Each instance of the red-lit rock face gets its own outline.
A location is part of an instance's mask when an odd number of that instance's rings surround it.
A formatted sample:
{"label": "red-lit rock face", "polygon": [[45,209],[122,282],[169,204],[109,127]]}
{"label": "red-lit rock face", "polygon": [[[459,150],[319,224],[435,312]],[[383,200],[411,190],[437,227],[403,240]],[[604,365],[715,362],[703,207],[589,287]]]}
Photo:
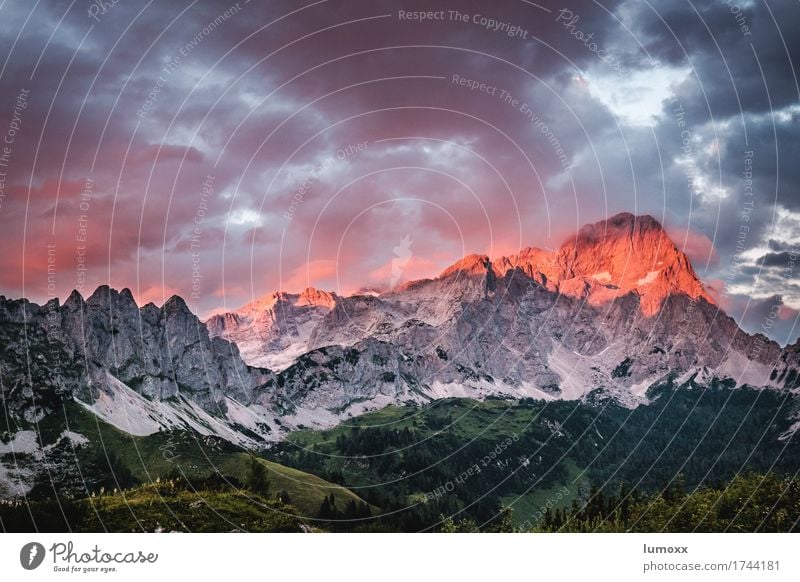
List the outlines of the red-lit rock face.
{"label": "red-lit rock face", "polygon": [[531,279],[549,292],[585,301],[592,306],[609,305],[615,299],[634,293],[638,301],[626,303],[648,318],[660,312],[668,297],[681,295],[713,302],[694,272],[687,256],[677,248],[658,222],[650,216],[636,216],[625,213],[583,228],[556,250],[527,248],[514,255],[491,260],[487,255],[471,254],[451,265],[436,278],[409,282],[383,294],[357,294],[346,298],[310,287],[299,293],[279,291],[265,296],[232,313],[217,315],[207,321],[211,336],[220,336],[238,344],[248,364],[278,369],[290,365],[298,355],[318,347],[334,345],[349,345],[372,335],[402,328],[403,321],[416,321],[437,327],[456,319],[466,306],[495,298],[498,284],[514,296],[513,275],[519,273]]}
{"label": "red-lit rock face", "polygon": [[[604,221],[585,226],[571,239],[567,241],[556,251],[528,248],[513,256],[499,258],[491,264],[498,275],[503,275],[510,269],[519,268],[527,275],[549,289],[569,296],[588,300],[592,305],[599,305],[632,292],[639,295],[642,312],[648,316],[655,314],[669,295],[682,293],[694,299],[701,297],[713,302],[696,275],[687,256],[677,248],[655,218],[622,213]],[[468,256],[446,271],[443,276],[469,260]],[[469,272],[462,266],[458,270]]]}
{"label": "red-lit rock face", "polygon": [[562,279],[573,277],[582,278],[593,285],[588,298],[595,305],[632,292],[637,293],[641,298],[641,308],[645,315],[652,315],[659,310],[664,299],[671,294],[683,293],[692,298],[703,298],[713,303],[694,271],[687,256],[677,248],[657,221],[649,216],[636,217],[631,214],[624,213],[581,229],[573,240],[568,241],[559,249],[557,261]]}

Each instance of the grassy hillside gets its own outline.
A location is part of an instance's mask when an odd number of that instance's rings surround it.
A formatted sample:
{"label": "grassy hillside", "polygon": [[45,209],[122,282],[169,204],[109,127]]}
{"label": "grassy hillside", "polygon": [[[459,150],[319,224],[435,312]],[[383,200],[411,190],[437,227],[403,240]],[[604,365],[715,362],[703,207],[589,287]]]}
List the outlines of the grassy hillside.
{"label": "grassy hillside", "polygon": [[[351,502],[359,504],[365,503],[358,495],[340,485],[329,482],[315,475],[259,458],[254,460],[266,468],[265,476],[268,482],[268,491],[288,500],[296,509],[299,515],[308,518],[317,518],[321,506],[325,498],[333,495],[337,503],[343,506]],[[217,467],[222,474],[231,476],[245,482],[248,478],[252,456],[246,453],[239,453],[232,455],[228,455]],[[379,508],[370,505],[370,511],[374,514],[380,513]]]}
{"label": "grassy hillside", "polygon": [[[718,384],[710,388],[667,383],[649,392],[650,403],[631,410],[599,397],[588,402],[447,399],[424,406],[394,406],[363,415],[329,430],[295,432],[257,457],[221,439],[182,431],[169,431],[135,438],[106,424],[72,402],[63,415],[49,417],[38,425],[49,471],[41,474],[31,493],[39,530],[63,531],[69,527],[95,528],[110,524],[117,531],[158,528],[221,531],[236,529],[293,531],[303,527],[350,531],[507,531],[514,524],[521,529],[624,531],[633,507],[642,516],[634,527],[692,529],[700,511],[711,507],[715,517],[704,525],[710,531],[732,524],[740,532],[758,529],[752,516],[768,507],[771,498],[782,513],[770,517],[769,528],[785,531],[798,508],[780,505],[779,484],[749,480],[745,484],[759,504],[754,510],[747,499],[732,499],[719,493],[740,474],[753,472],[779,480],[800,470],[796,441],[787,438],[798,403],[789,393],[771,390],[757,391]],[[33,529],[24,507],[0,504],[0,525]],[[690,510],[666,524],[681,494]],[[27,469],[43,462],[32,455],[16,457]],[[78,445],[63,436],[67,429],[84,440]],[[732,508],[749,517],[731,522]],[[610,503],[625,503],[624,516]]]}
{"label": "grassy hillside", "polygon": [[237,531],[258,532],[301,532],[302,520],[295,516],[292,507],[255,495],[251,492],[230,490],[218,491],[213,490],[191,491],[173,486],[175,481],[165,481],[160,483],[144,485],[128,491],[91,498],[82,502],[86,509],[86,516],[76,528],[81,531],[177,531],[200,532]]}
{"label": "grassy hillside", "polygon": [[389,528],[413,531],[442,528],[442,515],[468,519],[485,528],[500,519],[503,508],[511,508],[516,524],[530,526],[541,521],[546,510],[566,509],[586,502],[594,488],[609,494],[624,484],[645,494],[656,493],[678,481],[688,490],[698,486],[719,486],[746,470],[790,475],[800,468],[796,444],[785,445],[796,403],[789,393],[732,388],[721,384],[703,390],[689,383],[680,387],[667,383],[650,391],[651,403],[631,410],[610,401],[577,402],[490,399],[483,402],[461,399],[440,400],[427,406],[392,407],[360,416],[330,430],[297,432],[267,453],[271,459],[343,485],[394,516]]}
{"label": "grassy hillside", "polygon": [[[48,446],[46,455],[48,471],[40,474],[28,498],[41,501],[52,500],[56,489],[59,498],[81,499],[104,492],[103,502],[109,504],[108,511],[128,497],[114,498],[114,492],[130,489],[137,492],[134,500],[149,498],[136,486],[166,479],[177,479],[199,489],[212,482],[217,489],[225,488],[231,496],[230,500],[241,500],[238,491],[245,489],[244,495],[252,495],[253,462],[263,467],[263,482],[259,484],[257,493],[265,498],[291,506],[296,514],[312,521],[317,517],[324,500],[331,495],[342,506],[352,503],[366,506],[363,500],[346,488],[313,475],[257,457],[221,439],[179,430],[165,431],[142,437],[131,436],[102,421],[76,403],[67,401],[63,411],[49,416],[35,426],[11,428],[34,430],[40,442]],[[17,455],[6,464],[15,461],[26,468],[42,463],[31,455]],[[77,445],[60,437],[67,430],[88,440]],[[175,502],[180,505],[189,493],[185,492]],[[381,511],[372,505],[369,512],[376,514]],[[215,495],[217,501],[226,501],[219,495]]]}
{"label": "grassy hillside", "polygon": [[236,531],[259,532],[294,532],[309,531],[312,527],[295,515],[292,507],[245,490],[208,487],[196,490],[180,479],[168,479],[120,491],[108,492],[81,499],[44,500],[0,505],[0,519],[4,531],[141,532],[179,531],[186,532],[225,532]]}

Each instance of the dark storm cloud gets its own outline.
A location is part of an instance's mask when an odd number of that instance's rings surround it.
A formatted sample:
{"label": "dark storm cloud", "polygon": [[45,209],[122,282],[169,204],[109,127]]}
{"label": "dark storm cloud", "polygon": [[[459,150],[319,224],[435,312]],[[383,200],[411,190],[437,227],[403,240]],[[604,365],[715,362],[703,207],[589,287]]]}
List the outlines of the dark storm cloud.
{"label": "dark storm cloud", "polygon": [[770,253],[756,260],[765,267],[783,267],[789,264],[792,255],[788,252],[784,252],[780,253]]}
{"label": "dark storm cloud", "polygon": [[[642,71],[652,67],[651,58],[663,66],[684,67],[690,74],[675,87],[673,98],[665,101],[654,131],[664,170],[637,184],[638,190],[652,193],[641,200],[652,205],[658,201],[657,192],[664,192],[663,200],[672,219],[699,229],[712,239],[720,258],[716,268],[699,268],[710,278],[719,278],[738,291],[762,297],[771,293],[786,294],[782,300],[798,308],[798,297],[789,280],[774,273],[759,261],[768,247],[796,248],[799,223],[797,165],[790,161],[796,158],[798,143],[797,123],[798,95],[794,65],[800,52],[800,44],[789,25],[796,20],[798,6],[787,3],[776,4],[719,2],[629,3],[617,13],[635,34],[635,38],[619,37],[620,49],[641,42],[650,57],[641,59]],[[644,155],[634,157],[633,167],[655,167],[654,147],[644,147]]]}
{"label": "dark storm cloud", "polygon": [[681,99],[698,119],[708,119],[711,115],[722,120],[744,112],[768,113],[798,101],[798,90],[793,69],[800,56],[800,39],[792,27],[797,17],[797,5],[791,2],[730,2],[723,0],[703,0],[690,2],[628,2],[629,14],[637,39],[641,40],[652,58],[675,64],[689,64],[695,72],[695,78]]}
{"label": "dark storm cloud", "polygon": [[768,242],[768,246],[771,251],[782,253],[785,253],[793,250],[793,246],[782,241],[778,241],[771,238]]}

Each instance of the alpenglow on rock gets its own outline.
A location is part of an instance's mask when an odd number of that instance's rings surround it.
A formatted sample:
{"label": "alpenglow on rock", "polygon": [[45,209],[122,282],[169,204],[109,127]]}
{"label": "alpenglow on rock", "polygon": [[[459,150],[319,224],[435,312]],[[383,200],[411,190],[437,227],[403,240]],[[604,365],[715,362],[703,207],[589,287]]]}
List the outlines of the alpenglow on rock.
{"label": "alpenglow on rock", "polygon": [[[792,368],[780,347],[762,336],[748,336],[719,308],[694,271],[687,255],[678,249],[655,218],[624,213],[584,227],[555,251],[527,247],[518,254],[493,260],[483,255],[470,255],[452,265],[435,278],[409,282],[389,292],[336,296],[309,315],[289,303],[279,311],[269,305],[269,325],[257,327],[253,304],[238,312],[215,317],[231,323],[219,334],[239,344],[248,363],[265,364],[270,357],[280,358],[275,397],[291,409],[316,410],[322,423],[332,410],[337,418],[388,402],[419,401],[452,395],[480,396],[492,394],[546,398],[582,398],[597,389],[633,406],[644,400],[647,387],[668,377],[732,378],[737,384],[778,385],[772,367]],[[285,345],[302,356],[291,359]]]}
{"label": "alpenglow on rock", "polygon": [[491,395],[548,399],[613,399],[632,407],[646,401],[648,388],[663,381],[707,386],[716,381],[798,391],[800,346],[781,347],[763,336],[746,334],[714,302],[687,259],[653,218],[621,214],[581,229],[554,252],[530,247],[511,257],[467,256],[434,278],[408,282],[388,292],[343,296],[311,288],[297,294],[276,292],[237,311],[214,316],[203,324],[178,296],[161,305],[137,306],[130,292],[101,287],[85,301],[76,291],[61,306],[56,299],[40,307],[25,300],[0,299],[0,362],[6,411],[17,423],[32,423],[58,410],[63,401],[74,400],[122,430],[141,435],[175,427],[221,436],[242,446],[257,447],[299,427],[326,427],[370,409],[403,402],[423,402],[454,396],[481,398]]}

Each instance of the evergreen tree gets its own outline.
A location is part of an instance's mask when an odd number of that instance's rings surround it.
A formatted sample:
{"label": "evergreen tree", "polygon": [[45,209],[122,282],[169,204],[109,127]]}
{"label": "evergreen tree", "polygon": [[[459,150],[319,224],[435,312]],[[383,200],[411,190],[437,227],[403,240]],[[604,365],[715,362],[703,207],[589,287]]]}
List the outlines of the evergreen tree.
{"label": "evergreen tree", "polygon": [[251,455],[250,462],[248,480],[248,486],[251,491],[262,495],[266,493],[268,489],[268,482],[266,468],[263,463],[260,462],[257,457]]}
{"label": "evergreen tree", "polygon": [[330,519],[334,516],[332,510],[329,499],[326,495],[323,500],[320,507],[318,515],[319,519]]}

